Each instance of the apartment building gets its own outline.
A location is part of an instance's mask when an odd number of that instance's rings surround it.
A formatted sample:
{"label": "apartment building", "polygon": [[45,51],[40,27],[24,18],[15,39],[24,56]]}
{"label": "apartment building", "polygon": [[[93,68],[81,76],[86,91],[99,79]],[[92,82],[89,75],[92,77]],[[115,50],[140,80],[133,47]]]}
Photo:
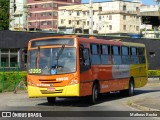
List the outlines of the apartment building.
{"label": "apartment building", "polygon": [[58,7],[66,5],[80,4],[81,2],[81,0],[27,0],[27,14],[28,12],[27,19],[27,27],[31,30],[38,30],[38,29],[46,31],[52,31],[56,32],[57,31],[58,19]]}
{"label": "apartment building", "polygon": [[[96,33],[103,34],[114,33],[131,33],[136,34],[140,32],[140,27],[139,27],[141,22],[140,13],[140,2],[127,1],[117,0],[113,0],[113,1],[93,3],[93,32]],[[89,4],[83,4],[79,5],[75,5],[59,7],[59,12],[58,27],[60,32],[69,33],[89,33],[89,24],[90,20],[89,15]]]}
{"label": "apartment building", "polygon": [[21,31],[25,30],[26,26],[26,9],[25,4],[26,6],[26,0],[10,0],[10,20],[9,29],[12,30],[17,30]]}

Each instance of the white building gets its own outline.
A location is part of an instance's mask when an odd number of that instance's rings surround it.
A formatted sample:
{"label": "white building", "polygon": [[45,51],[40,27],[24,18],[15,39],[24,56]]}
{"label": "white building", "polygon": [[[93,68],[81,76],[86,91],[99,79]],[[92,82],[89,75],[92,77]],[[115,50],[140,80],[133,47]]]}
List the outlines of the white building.
{"label": "white building", "polygon": [[159,6],[157,5],[142,5],[140,9],[141,14],[143,15],[142,18],[142,19],[144,18],[146,19],[142,20],[142,24],[141,24],[140,28],[144,37],[149,38],[160,38],[160,26],[158,20],[159,22],[159,17],[158,19],[159,13]]}
{"label": "white building", "polygon": [[12,30],[19,30],[23,31],[21,30],[26,30],[26,13],[27,15],[26,10],[26,0],[10,0],[10,22],[9,29]]}
{"label": "white building", "polygon": [[[140,2],[133,2],[117,0],[112,0],[114,1],[95,3],[93,3],[93,29],[94,33],[104,34],[111,33],[139,33],[140,31],[140,25],[141,21],[140,16]],[[83,4],[79,5],[76,5],[59,7],[58,26],[60,32],[71,33],[89,33],[89,4]]]}

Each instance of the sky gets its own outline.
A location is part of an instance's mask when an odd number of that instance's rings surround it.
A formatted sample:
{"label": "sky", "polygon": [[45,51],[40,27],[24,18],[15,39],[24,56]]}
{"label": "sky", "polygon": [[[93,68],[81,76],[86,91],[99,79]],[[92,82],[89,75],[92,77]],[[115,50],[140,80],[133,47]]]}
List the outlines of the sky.
{"label": "sky", "polygon": [[[142,3],[148,5],[155,5],[155,4],[154,0],[141,0]],[[93,0],[93,2],[97,2],[108,1],[113,1],[111,0]],[[82,3],[88,3],[90,1],[88,0],[82,0]],[[126,0],[129,1],[133,1],[131,0]]]}

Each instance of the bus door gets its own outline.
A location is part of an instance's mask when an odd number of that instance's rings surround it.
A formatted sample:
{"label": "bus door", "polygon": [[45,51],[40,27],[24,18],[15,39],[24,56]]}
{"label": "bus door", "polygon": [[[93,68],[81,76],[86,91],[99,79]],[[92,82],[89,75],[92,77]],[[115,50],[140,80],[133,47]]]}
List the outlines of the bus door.
{"label": "bus door", "polygon": [[80,68],[80,84],[81,82],[80,86],[81,90],[80,88],[81,93],[80,91],[81,96],[83,96],[91,94],[90,87],[88,86],[91,86],[92,75],[91,71],[90,67],[91,69],[90,59],[89,48],[86,48],[82,45],[80,45],[79,48],[79,58],[80,64],[79,62]]}
{"label": "bus door", "polygon": [[90,67],[90,61],[89,48],[84,48],[84,46],[82,45],[80,45],[79,49],[79,53],[80,59],[79,57],[80,61],[80,73],[82,73],[90,69],[91,65]]}

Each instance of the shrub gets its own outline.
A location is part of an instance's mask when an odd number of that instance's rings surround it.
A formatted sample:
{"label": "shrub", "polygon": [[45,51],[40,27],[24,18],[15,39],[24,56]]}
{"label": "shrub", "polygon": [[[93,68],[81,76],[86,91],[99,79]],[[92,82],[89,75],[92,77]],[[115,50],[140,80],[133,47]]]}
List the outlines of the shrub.
{"label": "shrub", "polygon": [[150,77],[155,76],[160,76],[160,70],[148,70],[148,76],[152,76]]}
{"label": "shrub", "polygon": [[25,71],[21,72],[17,73],[19,72],[3,72],[5,73],[1,72],[0,73],[0,91],[1,93],[3,88],[3,91],[13,91],[22,79],[23,77],[26,81],[26,75],[27,75]]}

